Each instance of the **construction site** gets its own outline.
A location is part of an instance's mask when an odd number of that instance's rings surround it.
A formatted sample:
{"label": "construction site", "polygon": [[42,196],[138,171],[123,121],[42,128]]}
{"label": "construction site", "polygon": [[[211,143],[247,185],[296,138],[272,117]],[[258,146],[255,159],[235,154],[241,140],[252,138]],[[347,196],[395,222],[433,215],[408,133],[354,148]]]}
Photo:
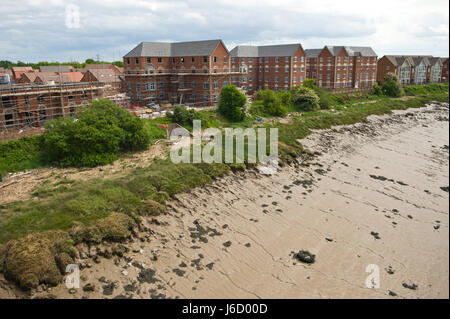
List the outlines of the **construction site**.
{"label": "construction site", "polygon": [[101,82],[79,82],[77,83],[66,83],[43,85],[6,85],[0,86],[0,141],[5,141],[10,139],[38,134],[42,132],[42,127],[47,121],[62,117],[70,116],[76,113],[80,107],[87,105],[93,100],[103,98],[107,98],[124,107],[129,107],[129,98],[109,84]]}

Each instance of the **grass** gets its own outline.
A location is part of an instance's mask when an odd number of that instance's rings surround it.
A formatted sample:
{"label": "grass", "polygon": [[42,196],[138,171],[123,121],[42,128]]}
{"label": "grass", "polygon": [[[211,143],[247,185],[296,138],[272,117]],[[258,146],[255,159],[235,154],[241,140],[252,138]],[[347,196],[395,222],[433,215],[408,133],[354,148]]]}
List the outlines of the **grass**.
{"label": "grass", "polygon": [[[148,167],[132,169],[125,177],[105,180],[95,179],[84,181],[74,181],[62,176],[55,183],[45,182],[35,189],[32,199],[8,204],[0,206],[0,243],[4,243],[11,239],[19,238],[31,233],[57,229],[67,231],[77,222],[87,226],[92,225],[114,212],[123,213],[138,221],[140,216],[155,213],[155,202],[164,205],[166,200],[181,192],[187,191],[194,187],[202,186],[232,170],[245,170],[245,164],[175,164],[167,159],[154,161]],[[406,100],[382,98],[370,103],[349,105],[341,110],[322,111],[306,113],[293,117],[289,123],[264,124],[263,127],[276,127],[279,131],[279,154],[282,161],[288,163],[294,160],[303,150],[298,140],[306,137],[314,129],[325,129],[335,125],[344,125],[365,121],[370,114],[389,114],[393,110],[422,107],[428,102],[434,100],[448,102],[448,85],[439,87],[433,86],[425,88],[407,88],[412,97]],[[5,171],[32,166],[43,165],[38,161],[39,148],[37,144],[37,137],[32,137],[1,144],[1,162]],[[213,111],[201,111],[207,120],[208,126],[227,127],[253,127],[255,118],[249,117],[239,123],[231,123]],[[157,125],[163,123],[168,119],[158,119],[146,121],[146,128],[152,132],[153,139],[165,137],[165,132]]]}

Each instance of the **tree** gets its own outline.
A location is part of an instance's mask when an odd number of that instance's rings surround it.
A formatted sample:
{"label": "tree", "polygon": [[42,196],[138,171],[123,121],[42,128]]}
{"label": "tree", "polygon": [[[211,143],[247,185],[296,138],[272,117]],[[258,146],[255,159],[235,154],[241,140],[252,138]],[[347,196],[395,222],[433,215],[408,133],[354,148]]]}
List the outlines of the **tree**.
{"label": "tree", "polygon": [[[277,94],[273,91],[268,89],[257,91],[255,98],[256,100],[261,102],[263,108],[262,113],[269,115],[278,116],[283,116],[287,114],[287,108],[282,105],[281,96]],[[283,97],[286,99],[289,97],[285,96]]]}
{"label": "tree", "polygon": [[294,106],[298,109],[304,111],[314,111],[320,109],[319,98],[313,89],[308,88],[303,86],[295,86],[291,88],[292,100]]}
{"label": "tree", "polygon": [[192,126],[194,118],[195,119],[200,119],[201,121],[201,116],[199,113],[192,109],[188,110],[184,106],[178,105],[174,107],[173,113],[169,112],[168,111],[167,116],[172,122],[177,123],[181,125],[190,125]]}
{"label": "tree", "polygon": [[245,105],[247,101],[245,95],[238,90],[235,86],[230,85],[222,88],[220,95],[219,101],[218,110],[221,114],[230,120],[235,121],[242,121],[245,116]]}
{"label": "tree", "polygon": [[391,73],[387,73],[384,78],[384,82],[382,86],[382,90],[385,95],[392,97],[399,97],[402,95],[403,91],[399,82],[398,78],[395,74]]}
{"label": "tree", "polygon": [[95,60],[90,58],[89,58],[85,60],[85,64],[95,64]]}
{"label": "tree", "polygon": [[69,117],[56,119],[46,124],[47,131],[42,136],[42,144],[49,161],[57,162],[62,166],[93,166],[111,163],[121,152],[134,151],[145,149],[150,141],[150,136],[144,125],[143,120],[134,116],[128,111],[108,100],[94,101],[78,114],[78,120]]}
{"label": "tree", "polygon": [[114,65],[115,65],[119,67],[123,67],[124,63],[123,65],[123,61],[115,61],[111,63]]}
{"label": "tree", "polygon": [[303,86],[313,89],[314,89],[315,85],[315,80],[313,79],[305,79],[303,83]]}

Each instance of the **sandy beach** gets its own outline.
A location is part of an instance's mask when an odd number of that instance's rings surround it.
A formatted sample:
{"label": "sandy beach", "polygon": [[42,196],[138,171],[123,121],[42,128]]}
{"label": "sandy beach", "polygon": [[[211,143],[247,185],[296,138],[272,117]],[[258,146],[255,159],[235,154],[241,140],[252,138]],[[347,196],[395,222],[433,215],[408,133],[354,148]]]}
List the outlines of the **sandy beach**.
{"label": "sandy beach", "polygon": [[[84,298],[449,298],[449,137],[448,104],[433,104],[426,108],[398,111],[391,115],[371,116],[366,123],[317,131],[301,142],[314,156],[300,158],[296,166],[282,168],[274,176],[264,176],[252,171],[229,175],[208,186],[180,195],[168,204],[169,214],[144,220],[144,226],[133,241],[122,246],[123,257],[110,256],[110,247],[81,247],[78,261],[81,267],[81,288],[69,290],[62,284],[49,290],[42,286],[30,297]],[[0,276],[0,298],[29,297],[12,286]],[[365,271],[370,264],[379,269],[379,288],[367,288],[365,279],[371,274]],[[293,257],[302,249],[315,255],[314,263],[304,263]]]}

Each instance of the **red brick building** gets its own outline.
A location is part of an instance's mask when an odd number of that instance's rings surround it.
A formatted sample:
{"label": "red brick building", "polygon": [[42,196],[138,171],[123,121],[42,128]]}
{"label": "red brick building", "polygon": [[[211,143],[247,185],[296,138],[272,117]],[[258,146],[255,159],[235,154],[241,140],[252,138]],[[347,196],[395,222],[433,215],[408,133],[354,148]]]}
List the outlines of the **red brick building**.
{"label": "red brick building", "polygon": [[443,66],[442,69],[442,74],[441,78],[442,82],[449,82],[449,58],[441,58]]}
{"label": "red brick building", "polygon": [[445,75],[444,59],[436,57],[430,56],[406,55],[384,55],[378,62],[377,80],[382,84],[387,73],[393,73],[397,75],[401,84],[407,85],[412,84],[421,84],[433,82],[436,83],[442,82]]}
{"label": "red brick building", "polygon": [[0,130],[36,126],[42,126],[46,121],[60,117],[70,115],[77,111],[80,106],[90,104],[88,103],[94,99],[107,97],[104,83],[77,83],[67,84],[49,85],[13,85],[3,89],[0,86]]}
{"label": "red brick building", "polygon": [[168,43],[154,42],[143,42],[124,56],[124,89],[131,98],[134,105],[144,106],[150,103],[175,103],[202,106],[207,106],[217,104],[221,88],[231,82],[230,53],[221,40]]}
{"label": "red brick building", "polygon": [[311,49],[305,50],[306,58],[306,67],[307,71],[306,78],[315,80],[316,84],[321,87],[330,89],[349,88],[369,88],[376,84],[377,64],[377,55],[372,48],[368,47],[340,46],[326,46],[322,49]]}
{"label": "red brick building", "polygon": [[236,46],[231,52],[232,84],[242,88],[248,94],[252,94],[257,91],[267,88],[276,91],[283,90],[288,91],[292,86],[301,85],[306,77],[306,69],[305,52],[300,44],[286,44],[284,45],[256,46]]}

